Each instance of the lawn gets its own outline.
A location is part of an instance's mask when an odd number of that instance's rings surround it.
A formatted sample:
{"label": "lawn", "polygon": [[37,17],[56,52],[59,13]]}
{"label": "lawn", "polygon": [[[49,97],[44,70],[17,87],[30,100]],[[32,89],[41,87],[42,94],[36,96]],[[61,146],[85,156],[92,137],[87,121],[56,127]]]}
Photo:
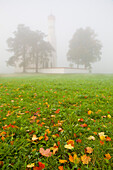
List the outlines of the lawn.
{"label": "lawn", "polygon": [[109,170],[113,169],[113,75],[83,75],[79,74],[67,75],[57,75],[33,74],[35,75],[1,76],[0,79],[0,168],[6,170],[14,169],[17,170],[43,170],[41,169],[50,170],[83,170],[87,169],[96,170]]}

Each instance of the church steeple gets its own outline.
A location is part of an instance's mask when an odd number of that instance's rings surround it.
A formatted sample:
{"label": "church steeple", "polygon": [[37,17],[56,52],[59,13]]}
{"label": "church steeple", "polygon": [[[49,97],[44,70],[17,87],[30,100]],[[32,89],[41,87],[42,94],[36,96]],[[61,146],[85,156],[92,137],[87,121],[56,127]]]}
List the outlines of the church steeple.
{"label": "church steeple", "polygon": [[52,54],[51,65],[52,67],[56,67],[57,65],[57,61],[56,46],[56,42],[55,27],[55,16],[51,14],[51,15],[48,16],[48,40],[54,49],[55,50]]}

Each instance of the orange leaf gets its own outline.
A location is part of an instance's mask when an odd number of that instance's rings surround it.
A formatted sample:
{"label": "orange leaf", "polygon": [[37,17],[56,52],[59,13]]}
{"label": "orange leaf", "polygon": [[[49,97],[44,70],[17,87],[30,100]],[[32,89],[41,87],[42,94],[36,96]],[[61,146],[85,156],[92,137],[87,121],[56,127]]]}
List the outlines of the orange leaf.
{"label": "orange leaf", "polygon": [[4,141],[5,139],[4,135],[3,137],[2,135],[1,140]]}
{"label": "orange leaf", "polygon": [[10,141],[11,145],[15,144],[14,143],[14,141]]}
{"label": "orange leaf", "polygon": [[79,125],[82,127],[87,127],[88,125],[84,123],[84,124]]}
{"label": "orange leaf", "polygon": [[81,118],[77,120],[80,122],[83,122],[84,120],[85,119]]}
{"label": "orange leaf", "polygon": [[58,109],[54,112],[56,113],[59,113],[60,109]]}
{"label": "orange leaf", "polygon": [[111,155],[108,153],[109,154],[105,154],[105,158],[103,158],[108,160],[111,159]]}
{"label": "orange leaf", "polygon": [[77,136],[75,132],[74,135],[75,139]]}
{"label": "orange leaf", "polygon": [[64,166],[59,166],[58,169],[60,170],[64,170],[63,167]]}
{"label": "orange leaf", "polygon": [[69,161],[74,163],[74,159],[70,154],[69,157]]}
{"label": "orange leaf", "polygon": [[88,112],[88,114],[89,116],[92,112],[90,109]]}
{"label": "orange leaf", "polygon": [[45,137],[44,140],[47,141],[49,139],[47,135],[45,133]]}
{"label": "orange leaf", "polygon": [[69,157],[70,162],[77,163],[79,163],[80,160],[74,152],[74,154],[73,158],[70,154]]}
{"label": "orange leaf", "polygon": [[90,147],[86,147],[86,152],[88,153],[92,153],[93,151],[94,150]]}
{"label": "orange leaf", "polygon": [[82,159],[83,164],[88,164],[91,160],[92,159],[88,156],[86,155],[82,155],[84,156],[81,156],[81,161]]}
{"label": "orange leaf", "polygon": [[111,138],[110,137],[106,137],[106,141],[111,141]]}
{"label": "orange leaf", "polygon": [[102,141],[99,142],[101,143],[99,144],[104,145],[104,142]]}
{"label": "orange leaf", "polygon": [[70,144],[72,144],[70,145],[74,147],[74,141],[72,140],[68,140],[67,142],[68,146]]}
{"label": "orange leaf", "polygon": [[83,141],[81,139],[77,139],[76,141],[77,143],[81,143]]}
{"label": "orange leaf", "polygon": [[40,120],[36,120],[36,123],[39,123]]}
{"label": "orange leaf", "polygon": [[41,136],[37,139],[41,140],[43,137],[44,136]]}
{"label": "orange leaf", "polygon": [[62,163],[66,163],[67,161],[68,160],[63,160],[59,159],[59,162]]}
{"label": "orange leaf", "polygon": [[96,135],[97,135],[97,132],[92,132]]}
{"label": "orange leaf", "polygon": [[48,129],[44,130],[49,134],[52,132]]}

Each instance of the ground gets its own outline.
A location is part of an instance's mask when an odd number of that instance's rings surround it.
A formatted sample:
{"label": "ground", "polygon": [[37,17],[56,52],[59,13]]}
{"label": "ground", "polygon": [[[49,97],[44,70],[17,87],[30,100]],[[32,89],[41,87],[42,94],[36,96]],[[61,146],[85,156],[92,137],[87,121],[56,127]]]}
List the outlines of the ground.
{"label": "ground", "polygon": [[113,124],[113,75],[76,74],[62,75],[29,74],[25,75],[0,75],[0,127],[1,125],[0,134],[0,163],[1,169],[9,170],[10,169],[20,169],[18,170],[27,169],[43,169],[47,170],[52,169],[58,170],[56,169],[64,170],[77,169],[81,170],[88,169],[112,169],[113,167]]}

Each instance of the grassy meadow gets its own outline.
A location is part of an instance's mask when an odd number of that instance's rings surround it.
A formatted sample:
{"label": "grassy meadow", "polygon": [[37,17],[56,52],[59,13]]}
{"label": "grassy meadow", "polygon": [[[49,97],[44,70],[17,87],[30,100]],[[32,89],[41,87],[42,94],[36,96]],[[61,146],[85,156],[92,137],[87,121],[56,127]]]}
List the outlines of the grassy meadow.
{"label": "grassy meadow", "polygon": [[33,170],[77,170],[109,170],[113,169],[113,75],[84,75],[80,74],[62,75],[57,75],[33,74],[35,75],[0,76],[0,168],[6,170]]}

